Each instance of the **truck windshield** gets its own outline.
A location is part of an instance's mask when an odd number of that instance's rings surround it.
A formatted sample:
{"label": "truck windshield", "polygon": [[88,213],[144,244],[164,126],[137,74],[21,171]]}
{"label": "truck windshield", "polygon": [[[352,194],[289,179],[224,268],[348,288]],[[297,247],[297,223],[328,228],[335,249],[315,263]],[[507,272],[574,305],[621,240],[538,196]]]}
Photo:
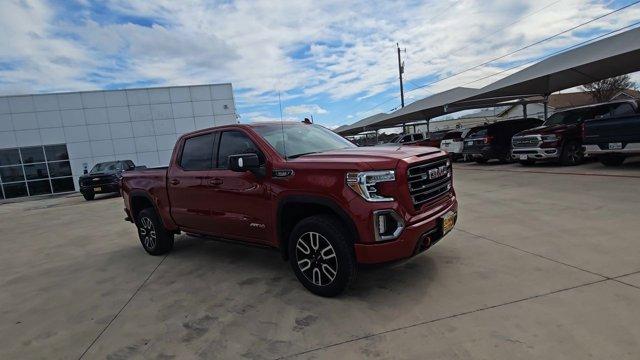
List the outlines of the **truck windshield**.
{"label": "truck windshield", "polygon": [[286,158],[293,158],[309,154],[339,149],[352,148],[357,146],[333,132],[321,126],[305,124],[263,124],[254,126],[254,130],[259,134],[282,156]]}
{"label": "truck windshield", "polygon": [[558,112],[552,115],[545,121],[543,125],[546,126],[563,125],[576,123],[580,121],[594,119],[605,115],[609,113],[611,109],[611,105],[601,105],[601,106],[578,109],[569,110],[561,112]]}
{"label": "truck windshield", "polygon": [[91,169],[90,173],[109,172],[114,172],[117,170],[117,166],[118,162],[106,162],[102,163],[98,163]]}

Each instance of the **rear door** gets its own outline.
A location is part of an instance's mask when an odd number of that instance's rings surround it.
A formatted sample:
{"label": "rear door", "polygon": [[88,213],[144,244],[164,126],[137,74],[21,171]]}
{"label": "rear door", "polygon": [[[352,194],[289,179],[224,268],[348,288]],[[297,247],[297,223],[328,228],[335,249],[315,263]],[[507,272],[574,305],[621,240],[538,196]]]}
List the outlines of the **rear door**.
{"label": "rear door", "polygon": [[175,222],[181,227],[186,228],[198,233],[215,234],[215,228],[211,220],[212,216],[209,203],[216,201],[215,194],[210,183],[213,164],[213,152],[215,141],[215,133],[206,133],[186,138],[183,143],[181,151],[175,165],[169,167],[167,175],[167,184],[169,197],[171,204],[171,214]]}
{"label": "rear door", "polygon": [[267,189],[263,178],[259,178],[251,172],[235,172],[228,169],[228,159],[230,155],[253,153],[257,154],[262,165],[266,166],[265,156],[248,134],[240,130],[230,130],[221,132],[218,144],[216,165],[212,173],[216,200],[209,204],[214,221],[219,227],[222,236],[244,240],[263,242],[267,241],[267,234],[272,230],[270,206]]}

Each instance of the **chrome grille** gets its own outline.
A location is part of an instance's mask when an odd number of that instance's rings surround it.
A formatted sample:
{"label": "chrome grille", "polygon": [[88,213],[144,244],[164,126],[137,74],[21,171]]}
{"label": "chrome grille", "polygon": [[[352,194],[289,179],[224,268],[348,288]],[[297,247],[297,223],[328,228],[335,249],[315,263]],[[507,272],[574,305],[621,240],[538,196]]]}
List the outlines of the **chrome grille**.
{"label": "chrome grille", "polygon": [[[446,158],[432,163],[421,164],[410,167],[407,172],[408,184],[409,193],[415,208],[419,208],[423,204],[439,197],[449,192],[451,188],[452,170],[450,161]],[[444,169],[441,171],[438,169]]]}
{"label": "chrome grille", "polygon": [[538,147],[540,143],[540,139],[538,137],[534,136],[525,136],[523,137],[513,137],[512,140],[512,146],[515,148],[525,148]]}

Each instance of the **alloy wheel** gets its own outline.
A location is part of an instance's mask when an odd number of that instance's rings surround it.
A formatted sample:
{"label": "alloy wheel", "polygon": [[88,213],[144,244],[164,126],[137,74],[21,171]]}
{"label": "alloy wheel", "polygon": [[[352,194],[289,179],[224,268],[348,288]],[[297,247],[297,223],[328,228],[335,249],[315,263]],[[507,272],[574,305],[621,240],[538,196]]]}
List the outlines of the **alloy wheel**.
{"label": "alloy wheel", "polygon": [[140,237],[144,245],[148,249],[154,249],[156,245],[156,232],[153,223],[150,218],[146,217],[142,217],[140,220],[140,228],[139,226]]}
{"label": "alloy wheel", "polygon": [[329,241],[322,235],[316,232],[306,232],[297,239],[296,248],[296,261],[300,270],[307,280],[318,286],[325,286],[331,284],[334,280],[338,272],[338,263],[335,250]]}

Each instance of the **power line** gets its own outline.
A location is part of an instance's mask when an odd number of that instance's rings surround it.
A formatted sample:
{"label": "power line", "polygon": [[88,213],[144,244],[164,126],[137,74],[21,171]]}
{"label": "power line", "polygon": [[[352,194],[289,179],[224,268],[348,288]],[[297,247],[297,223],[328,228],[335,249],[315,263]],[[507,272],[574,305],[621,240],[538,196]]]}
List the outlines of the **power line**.
{"label": "power line", "polygon": [[635,23],[619,28],[584,41],[543,56],[526,62],[522,64],[512,67],[490,75],[485,76],[469,82],[463,84],[462,86],[468,85],[491,77],[496,76],[517,68],[542,60],[561,53],[583,45],[592,42],[596,40],[626,29],[636,27],[634,26],[640,25],[640,21]]}
{"label": "power line", "polygon": [[497,57],[461,71],[432,82],[431,82],[409,91],[414,91],[421,88],[427,87],[470,71],[486,65],[493,62],[504,58],[519,52],[555,38],[568,32],[569,32],[613,14],[640,3],[640,0],[639,0],[607,13],[594,18],[588,21],[572,27],[563,31],[530,44],[503,55]]}

